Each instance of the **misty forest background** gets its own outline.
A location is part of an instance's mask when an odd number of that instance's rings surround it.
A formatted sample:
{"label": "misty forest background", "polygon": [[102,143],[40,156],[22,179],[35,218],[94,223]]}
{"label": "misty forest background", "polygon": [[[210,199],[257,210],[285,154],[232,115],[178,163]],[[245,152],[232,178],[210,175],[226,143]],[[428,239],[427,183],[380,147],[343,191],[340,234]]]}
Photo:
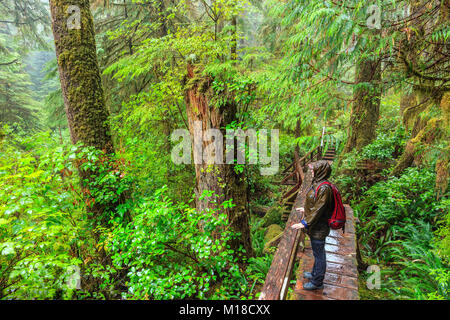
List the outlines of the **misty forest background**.
{"label": "misty forest background", "polygon": [[[260,165],[175,165],[171,160],[171,150],[177,142],[169,139],[174,129],[191,129],[194,121],[201,121],[206,128],[280,129],[280,171],[292,162],[295,149],[301,157],[319,144],[323,126],[339,143],[332,178],[359,219],[357,226],[360,291],[361,299],[448,299],[450,232],[448,189],[450,86],[450,1],[376,1],[382,17],[380,28],[368,28],[373,22],[368,1],[235,0],[94,0],[0,0],[0,299],[256,299],[276,249],[269,243],[283,228],[281,195],[285,188],[277,184],[283,175],[261,176]],[[381,268],[381,288],[372,290],[366,288],[367,266],[375,264]],[[67,12],[70,5],[79,7],[80,28],[67,28],[76,12]],[[74,272],[82,274],[79,288],[71,280]],[[361,162],[370,164],[370,170],[361,168]]]}

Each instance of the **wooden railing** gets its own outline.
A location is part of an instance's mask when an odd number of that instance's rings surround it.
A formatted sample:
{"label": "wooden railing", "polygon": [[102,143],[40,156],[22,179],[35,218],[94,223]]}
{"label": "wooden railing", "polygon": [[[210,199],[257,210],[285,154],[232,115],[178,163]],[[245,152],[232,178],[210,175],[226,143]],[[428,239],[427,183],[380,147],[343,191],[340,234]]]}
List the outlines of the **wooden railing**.
{"label": "wooden railing", "polygon": [[267,274],[265,282],[259,300],[281,300],[285,298],[291,278],[298,247],[300,242],[304,241],[305,235],[303,231],[291,229],[291,225],[301,222],[301,215],[295,208],[303,206],[306,199],[306,195],[312,182],[312,171],[308,169],[303,182],[301,185],[301,189],[291,210],[287,223],[276,252],[273,258],[271,266]]}
{"label": "wooden railing", "polygon": [[294,157],[294,161],[288,166],[285,169],[282,173],[284,174],[286,173],[297,164],[299,166],[304,168],[309,162],[320,160],[320,159],[322,155],[322,148],[320,145],[310,151],[301,158],[299,159],[295,159]]}
{"label": "wooden railing", "polygon": [[[318,146],[299,159],[297,153],[294,154],[294,161],[282,172],[287,174],[279,184],[286,185],[295,185],[290,189],[283,195],[282,199],[288,198],[298,191],[304,179],[304,170],[308,164],[314,161],[320,160],[322,156],[322,147]],[[288,173],[290,169],[293,169],[292,172]]]}

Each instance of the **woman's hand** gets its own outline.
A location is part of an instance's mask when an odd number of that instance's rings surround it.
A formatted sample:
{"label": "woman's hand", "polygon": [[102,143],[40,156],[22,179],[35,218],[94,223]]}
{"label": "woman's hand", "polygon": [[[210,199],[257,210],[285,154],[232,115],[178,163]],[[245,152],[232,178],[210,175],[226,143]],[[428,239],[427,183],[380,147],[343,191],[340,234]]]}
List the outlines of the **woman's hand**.
{"label": "woman's hand", "polygon": [[297,229],[300,229],[304,228],[304,225],[301,223],[297,223],[299,224],[295,224],[291,226],[291,228],[299,230]]}
{"label": "woman's hand", "polygon": [[296,208],[296,212],[297,211],[302,214],[302,212],[303,214],[305,210],[304,207],[298,207],[300,208]]}

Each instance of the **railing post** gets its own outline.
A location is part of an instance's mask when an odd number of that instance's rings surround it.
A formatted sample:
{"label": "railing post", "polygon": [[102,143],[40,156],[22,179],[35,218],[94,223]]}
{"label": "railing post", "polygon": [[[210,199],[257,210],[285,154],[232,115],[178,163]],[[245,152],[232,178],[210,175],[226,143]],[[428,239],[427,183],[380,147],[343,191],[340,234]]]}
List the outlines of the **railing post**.
{"label": "railing post", "polygon": [[325,128],[327,127],[323,127],[321,138],[321,142],[320,146],[323,147],[323,140],[325,132]]}

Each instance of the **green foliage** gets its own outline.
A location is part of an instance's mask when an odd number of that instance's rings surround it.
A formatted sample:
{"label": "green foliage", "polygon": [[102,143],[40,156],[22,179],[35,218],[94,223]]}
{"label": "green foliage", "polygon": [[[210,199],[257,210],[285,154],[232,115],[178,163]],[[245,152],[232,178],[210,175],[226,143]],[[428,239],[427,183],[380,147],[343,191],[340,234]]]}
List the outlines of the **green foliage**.
{"label": "green foliage", "polygon": [[35,129],[38,125],[37,116],[37,112],[39,108],[39,104],[36,100],[33,93],[29,88],[32,84],[29,75],[25,72],[21,57],[18,51],[18,47],[16,43],[8,43],[7,38],[4,34],[0,33],[0,52],[2,52],[0,60],[0,125],[7,124],[25,130]]}
{"label": "green foliage", "polygon": [[392,241],[390,247],[386,250],[395,262],[395,267],[391,270],[384,272],[392,277],[385,285],[387,291],[396,296],[415,299],[444,299],[448,300],[450,296],[448,289],[450,282],[449,266],[437,253],[433,244],[433,234],[431,225],[420,221],[415,225],[410,224],[396,229],[399,240]]}
{"label": "green foliage", "polygon": [[[358,162],[363,160],[370,159],[386,165],[387,168],[394,164],[395,159],[400,155],[406,143],[406,133],[398,118],[390,118],[387,113],[391,110],[383,110],[383,113],[387,118],[381,120],[378,127],[376,139],[366,146],[359,152],[355,150],[344,155],[339,163],[333,162],[333,170],[336,174],[334,178],[340,189],[345,199],[350,199],[353,201],[360,199],[363,192],[367,190],[371,185],[361,178],[361,171],[355,174]],[[386,177],[389,173],[384,171],[380,173],[381,178]],[[387,101],[392,97],[386,96],[382,101]]]}
{"label": "green foliage", "polygon": [[106,155],[104,152],[93,147],[83,147],[79,145],[75,152],[68,156],[74,158],[79,162],[79,169],[89,173],[89,178],[86,178],[81,181],[83,188],[85,203],[91,208],[95,203],[104,209],[102,213],[101,220],[109,222],[112,220],[118,223],[124,221],[128,212],[131,207],[131,201],[123,201],[123,196],[131,191],[134,179],[127,171],[124,158],[119,158],[114,155]]}
{"label": "green foliage", "polygon": [[1,146],[0,159],[0,298],[31,299],[55,299],[72,298],[75,288],[68,286],[70,271],[81,263],[78,254],[81,244],[86,242],[86,235],[83,227],[85,223],[83,209],[79,198],[71,190],[71,178],[63,174],[74,169],[70,161],[67,161],[66,155],[71,147],[61,146],[46,132],[29,138],[16,138],[9,134],[5,138],[6,142]]}
{"label": "green foliage", "polygon": [[268,272],[272,263],[273,255],[267,254],[262,256],[251,258],[249,260],[249,264],[246,271],[248,272],[249,276],[249,281],[254,281],[251,289],[249,298],[254,299],[258,298],[259,292],[254,292],[253,290],[256,285],[263,285],[266,278]]}
{"label": "green foliage", "polygon": [[388,269],[383,272],[391,279],[385,285],[385,289],[396,296],[416,299],[448,297],[448,261],[438,252],[433,240],[436,222],[443,219],[443,213],[448,211],[448,200],[436,201],[434,187],[435,175],[433,171],[425,168],[407,168],[401,177],[392,177],[386,181],[378,182],[363,194],[363,201],[353,207],[361,222],[358,233],[361,248],[371,263],[382,264]]}
{"label": "green foliage", "polygon": [[253,215],[251,218],[250,222],[251,228],[251,233],[252,247],[256,256],[261,256],[263,255],[264,243],[264,237],[265,229],[263,228],[264,220],[264,219],[256,217]]}
{"label": "green foliage", "polygon": [[[281,180],[281,176],[261,176],[258,165],[235,165],[235,171],[245,176],[251,212],[258,206],[271,207],[264,219],[252,214],[250,221],[252,246],[255,256],[238,263],[228,244],[236,235],[230,232],[224,210],[234,204],[227,202],[210,211],[199,214],[190,200],[195,187],[195,168],[191,165],[175,165],[171,160],[172,143],[170,136],[174,129],[189,127],[186,117],[186,91],[195,85],[207,99],[209,107],[235,109],[232,123],[225,123],[226,128],[280,128],[280,169],[293,162],[293,149],[298,146],[300,157],[317,146],[323,125],[340,143],[338,151],[342,150],[347,133],[353,91],[372,86],[368,83],[355,83],[355,66],[366,59],[378,59],[382,65],[383,92],[376,138],[359,152],[350,152],[333,165],[334,179],[360,219],[357,232],[363,259],[382,267],[382,291],[368,294],[371,298],[448,299],[450,231],[448,191],[436,197],[434,187],[436,182],[435,163],[441,160],[443,172],[449,144],[444,139],[419,148],[421,167],[407,168],[400,177],[390,177],[387,169],[372,175],[356,169],[358,161],[368,159],[391,166],[403,153],[407,136],[401,117],[400,97],[413,90],[435,99],[447,90],[448,70],[447,44],[450,33],[441,3],[423,7],[421,13],[399,21],[389,16],[401,12],[406,1],[376,1],[383,14],[382,33],[367,27],[367,1],[271,0],[252,2],[234,0],[199,2],[183,1],[121,0],[119,5],[108,1],[93,1],[97,46],[82,53],[95,63],[95,48],[104,86],[92,93],[92,97],[105,95],[116,155],[107,155],[93,148],[67,145],[69,139],[56,59],[47,65],[45,80],[40,68],[43,56],[22,58],[32,48],[46,45],[44,39],[49,28],[47,6],[38,0],[0,0],[1,24],[7,26],[0,33],[0,122],[10,127],[0,128],[0,299],[256,299],[272,262],[272,255],[263,253],[265,226],[280,222],[282,209],[277,203],[282,189],[272,182]],[[446,106],[433,103],[433,107],[420,112],[422,120],[444,116]],[[71,272],[77,268],[82,272],[82,289],[75,289],[69,283]],[[80,65],[84,60],[74,59],[71,50],[64,50],[59,61]],[[58,132],[56,136],[50,133],[28,134],[42,126]],[[81,79],[80,86],[67,88],[70,95],[79,95],[85,79]],[[77,168],[89,173],[81,182]],[[196,70],[193,79],[186,77],[193,66]],[[95,105],[84,98],[80,106]],[[76,38],[67,37],[66,47]],[[77,74],[82,69],[68,68]],[[91,134],[91,129],[79,134]]]}
{"label": "green foliage", "polygon": [[439,227],[436,233],[436,237],[434,240],[434,245],[437,249],[440,256],[448,262],[450,262],[450,214],[448,209],[450,206],[450,202],[448,197],[441,201],[442,207],[442,211],[443,209],[444,213],[447,207],[447,212],[445,216],[437,222]]}
{"label": "green foliage", "polygon": [[362,219],[373,213],[377,218],[369,222],[366,228],[372,228],[370,233],[378,229],[382,229],[395,223],[409,222],[426,219],[430,221],[441,212],[439,203],[435,201],[435,194],[434,187],[435,175],[433,171],[427,169],[407,168],[402,176],[398,177],[391,177],[389,180],[380,182],[371,187],[364,195],[366,200],[362,202],[356,207],[361,218]]}
{"label": "green foliage", "polygon": [[[129,299],[171,299],[194,298],[223,298],[237,295],[247,287],[242,286],[240,276],[241,271],[228,244],[233,236],[227,229],[228,222],[225,214],[219,211],[200,214],[188,205],[181,203],[175,204],[166,196],[167,188],[163,188],[155,192],[153,197],[144,199],[134,211],[133,222],[126,226],[119,226],[114,229],[108,247],[112,254],[113,261],[116,266],[128,270],[127,292],[123,293],[123,297]],[[214,233],[220,230],[220,237],[215,237]]]}
{"label": "green foliage", "polygon": [[405,135],[404,131],[402,127],[398,127],[394,134],[381,133],[377,135],[377,139],[370,144],[364,147],[359,156],[360,159],[373,159],[381,161],[384,161],[392,159],[395,152],[401,148],[405,143]]}

